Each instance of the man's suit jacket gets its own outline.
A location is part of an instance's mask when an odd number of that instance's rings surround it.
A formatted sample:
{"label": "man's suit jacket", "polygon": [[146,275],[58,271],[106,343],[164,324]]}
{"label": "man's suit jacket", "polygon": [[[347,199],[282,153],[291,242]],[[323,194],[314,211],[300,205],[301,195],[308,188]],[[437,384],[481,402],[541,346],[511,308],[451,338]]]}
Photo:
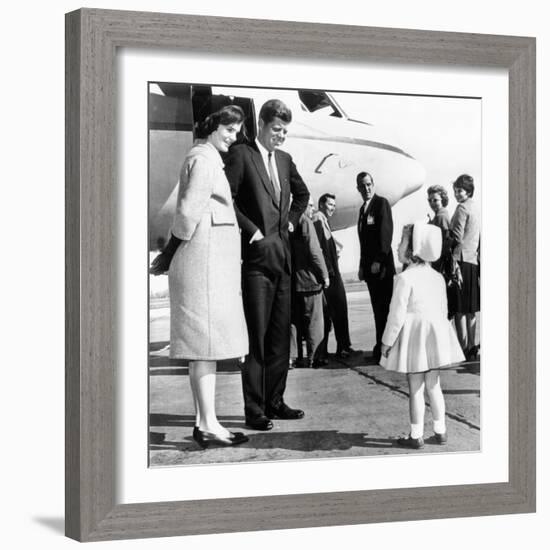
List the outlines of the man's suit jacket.
{"label": "man's suit jacket", "polygon": [[293,279],[294,287],[297,292],[314,292],[322,289],[324,280],[328,278],[328,274],[324,258],[312,220],[304,213],[300,218],[299,223],[291,237],[293,268]]}
{"label": "man's suit jacket", "polygon": [[360,265],[366,278],[371,272],[371,267],[374,262],[379,262],[386,276],[395,274],[394,260],[391,246],[393,234],[393,222],[391,208],[389,202],[384,198],[374,194],[365,212],[361,213],[362,208],[359,213],[358,228],[358,233],[360,245]]}
{"label": "man's suit jacket", "polygon": [[[288,229],[289,220],[295,228],[308,203],[309,192],[289,154],[283,151],[275,150],[274,157],[281,189],[280,204],[277,204],[276,196],[262,157],[255,144],[240,144],[231,147],[227,157],[225,171],[232,190],[235,209],[242,236],[242,255],[245,269],[257,269],[275,274],[284,270],[289,274],[291,269],[291,256]],[[250,244],[250,240],[259,229],[265,238]]]}
{"label": "man's suit jacket", "polygon": [[330,277],[334,277],[339,274],[338,255],[336,245],[329,228],[327,228],[328,224],[328,220],[323,212],[317,211],[313,217],[313,222],[326,264],[327,269]]}

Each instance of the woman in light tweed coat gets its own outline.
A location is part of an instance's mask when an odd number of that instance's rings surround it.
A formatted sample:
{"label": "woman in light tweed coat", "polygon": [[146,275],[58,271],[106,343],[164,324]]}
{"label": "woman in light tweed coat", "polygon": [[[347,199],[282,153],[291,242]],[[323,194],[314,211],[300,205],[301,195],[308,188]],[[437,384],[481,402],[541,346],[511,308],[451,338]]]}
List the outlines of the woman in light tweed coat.
{"label": "woman in light tweed coat", "polygon": [[240,433],[231,433],[218,422],[215,410],[215,391],[216,361],[241,357],[248,353],[248,338],[242,303],[240,235],[233,206],[230,187],[225,175],[221,152],[227,152],[241,130],[245,114],[239,107],[230,105],[209,116],[199,128],[199,137],[206,137],[204,142],[194,144],[185,159],[180,176],[176,213],[172,229],[172,237],[164,252],[153,262],[152,273],[162,273],[168,268],[171,316],[170,357],[189,360],[189,376],[196,414],[193,438],[202,447],[235,445],[247,441],[247,437]]}

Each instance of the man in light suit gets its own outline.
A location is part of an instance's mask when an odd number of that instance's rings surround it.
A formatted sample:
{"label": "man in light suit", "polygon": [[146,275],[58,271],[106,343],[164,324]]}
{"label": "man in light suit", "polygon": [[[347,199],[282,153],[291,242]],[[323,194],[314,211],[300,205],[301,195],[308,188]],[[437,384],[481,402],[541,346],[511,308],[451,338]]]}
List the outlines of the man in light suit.
{"label": "man in light suit", "polygon": [[289,154],[278,149],[284,142],[292,117],[290,109],[280,100],[269,100],[262,107],[259,114],[258,136],[253,143],[232,146],[226,161],[226,175],[231,186],[237,218],[241,229],[243,268],[243,300],[249,335],[250,351],[242,368],[242,379],[246,424],[253,429],[268,430],[273,427],[272,418],[297,419],[304,417],[303,410],[290,408],[283,400],[289,366],[290,348],[290,290],[291,256],[289,234],[297,224],[308,203],[309,193]]}
{"label": "man in light suit", "polygon": [[368,172],[361,172],[356,176],[357,189],[364,201],[359,213],[358,226],[358,234],[360,245],[360,262],[358,276],[359,280],[365,281],[368,287],[375,320],[376,336],[376,343],[373,350],[373,358],[377,363],[380,359],[381,347],[381,341],[386,323],[393,290],[393,277],[395,273],[394,259],[391,247],[393,232],[393,223],[391,207],[388,201],[374,193],[374,180]]}

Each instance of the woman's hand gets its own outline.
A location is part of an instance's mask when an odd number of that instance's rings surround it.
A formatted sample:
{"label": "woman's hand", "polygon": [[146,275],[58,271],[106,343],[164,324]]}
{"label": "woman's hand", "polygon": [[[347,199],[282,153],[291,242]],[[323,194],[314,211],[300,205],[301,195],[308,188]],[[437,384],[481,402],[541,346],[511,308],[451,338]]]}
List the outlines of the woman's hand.
{"label": "woman's hand", "polygon": [[457,287],[457,288],[461,289],[463,285],[463,279],[459,263],[456,260],[454,263],[453,275],[453,279]]}
{"label": "woman's hand", "polygon": [[150,266],[149,273],[156,276],[164,274],[169,270],[170,265],[172,257],[162,251],[160,254],[155,257]]}
{"label": "woman's hand", "polygon": [[171,261],[178,248],[182,242],[187,242],[178,238],[171,234],[171,237],[165,248],[162,251],[153,261],[150,266],[149,273],[155,276],[165,274],[169,269]]}
{"label": "woman's hand", "polygon": [[392,347],[387,345],[383,343],[381,345],[381,355],[386,358],[387,358]]}

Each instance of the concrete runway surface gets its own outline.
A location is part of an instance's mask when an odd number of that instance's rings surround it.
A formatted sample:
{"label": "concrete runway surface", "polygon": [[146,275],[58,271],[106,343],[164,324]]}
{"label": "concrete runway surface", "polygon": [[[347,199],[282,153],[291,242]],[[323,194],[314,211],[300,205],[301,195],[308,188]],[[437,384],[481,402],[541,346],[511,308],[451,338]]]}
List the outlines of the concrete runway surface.
{"label": "concrete runway surface", "polygon": [[[245,426],[239,365],[235,360],[218,364],[216,408],[219,419],[230,431],[242,431],[251,438],[247,443],[234,447],[202,450],[192,439],[194,415],[187,368],[184,363],[168,359],[169,311],[164,301],[155,301],[151,303],[149,368],[150,376],[150,467],[199,464],[333,458],[414,453],[476,452],[480,450],[480,361],[463,363],[442,371],[441,382],[446,402],[448,445],[438,445],[434,440],[429,406],[425,416],[424,449],[414,451],[397,446],[396,438],[407,435],[409,430],[407,381],[405,375],[387,372],[377,365],[369,365],[367,358],[374,344],[374,325],[368,293],[362,283],[346,284],[352,345],[357,353],[345,362],[332,356],[329,365],[320,369],[297,368],[289,371],[285,400],[291,406],[305,410],[305,418],[298,420],[274,420],[274,429],[267,432],[252,431]],[[331,336],[329,351],[335,351],[335,343]]]}

